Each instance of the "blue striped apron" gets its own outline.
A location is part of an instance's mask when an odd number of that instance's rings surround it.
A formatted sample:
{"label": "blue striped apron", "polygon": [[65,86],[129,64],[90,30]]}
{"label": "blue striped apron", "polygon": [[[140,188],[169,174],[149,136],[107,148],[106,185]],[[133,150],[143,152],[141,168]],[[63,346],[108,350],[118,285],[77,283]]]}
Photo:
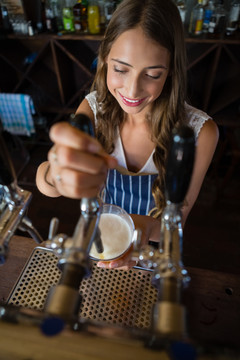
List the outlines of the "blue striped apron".
{"label": "blue striped apron", "polygon": [[104,203],[114,204],[122,208],[130,214],[148,215],[150,210],[155,207],[155,203],[152,194],[152,187],[153,183],[157,176],[157,174],[141,175],[135,175],[121,174],[118,170],[114,169],[109,169],[106,184],[101,197]]}

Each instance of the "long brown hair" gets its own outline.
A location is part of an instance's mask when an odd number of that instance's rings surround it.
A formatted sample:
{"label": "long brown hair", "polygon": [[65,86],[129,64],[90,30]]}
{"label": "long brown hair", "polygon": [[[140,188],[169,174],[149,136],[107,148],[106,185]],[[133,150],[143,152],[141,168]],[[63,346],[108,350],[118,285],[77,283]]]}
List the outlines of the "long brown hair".
{"label": "long brown hair", "polygon": [[155,164],[158,171],[158,176],[153,185],[152,191],[156,206],[153,213],[154,218],[160,216],[165,204],[164,190],[165,178],[165,164],[172,130],[176,126],[184,123],[185,119],[185,109],[184,104],[186,93],[186,60],[184,35],[182,23],[178,9],[172,0],[123,0],[114,13],[108,26],[103,40],[100,45],[98,59],[98,65],[96,74],[92,89],[97,90],[97,100],[100,105],[97,116],[98,119],[96,133],[97,137],[107,152],[110,153],[114,150],[114,142],[118,128],[124,120],[124,113],[116,100],[108,90],[106,82],[107,67],[105,60],[115,40],[125,31],[141,26],[146,36],[154,40],[169,50],[171,59],[170,62],[170,74],[167,79],[161,94],[152,107],[152,112],[148,116],[149,127],[151,130],[151,137],[156,146],[153,158]]}

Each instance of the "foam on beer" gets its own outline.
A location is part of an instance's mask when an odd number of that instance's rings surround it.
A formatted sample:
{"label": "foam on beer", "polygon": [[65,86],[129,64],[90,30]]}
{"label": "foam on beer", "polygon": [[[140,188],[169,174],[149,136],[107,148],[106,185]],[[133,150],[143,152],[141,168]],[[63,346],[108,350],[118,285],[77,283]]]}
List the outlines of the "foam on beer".
{"label": "foam on beer", "polygon": [[99,228],[101,233],[101,237],[103,244],[104,249],[103,253],[99,254],[96,249],[94,242],[90,252],[90,256],[97,259],[104,260],[112,259],[120,256],[124,252],[128,249],[132,239],[132,230],[125,219],[117,215],[113,214],[102,214],[100,218],[99,224]]}

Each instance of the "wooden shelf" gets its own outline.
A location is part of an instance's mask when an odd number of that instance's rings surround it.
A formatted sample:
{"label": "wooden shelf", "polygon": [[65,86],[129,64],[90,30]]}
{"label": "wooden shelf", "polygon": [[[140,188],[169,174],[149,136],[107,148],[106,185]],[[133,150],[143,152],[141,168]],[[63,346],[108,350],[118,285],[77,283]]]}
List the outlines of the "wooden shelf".
{"label": "wooden shelf", "polygon": [[[6,38],[0,40],[0,64],[1,68],[0,81],[0,92],[22,92],[32,95],[37,109],[42,113],[55,115],[54,121],[59,121],[71,112],[74,112],[79,104],[91,87],[94,75],[93,63],[95,59],[102,36],[67,34],[61,36],[53,34],[40,34],[34,37],[10,35]],[[207,112],[213,117],[230,105],[240,99],[239,83],[240,79],[240,56],[239,51],[240,39],[220,39],[190,38],[186,37],[186,42],[188,62],[188,98],[193,105]],[[28,66],[24,65],[26,58],[34,52],[36,56]]]}

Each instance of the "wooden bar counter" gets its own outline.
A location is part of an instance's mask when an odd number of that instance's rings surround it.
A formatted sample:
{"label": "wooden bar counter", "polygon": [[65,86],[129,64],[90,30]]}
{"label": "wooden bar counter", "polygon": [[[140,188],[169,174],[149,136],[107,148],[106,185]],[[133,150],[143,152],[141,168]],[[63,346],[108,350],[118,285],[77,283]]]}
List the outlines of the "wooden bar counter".
{"label": "wooden bar counter", "polygon": [[[188,270],[191,277],[190,285],[185,294],[185,303],[188,315],[187,319],[190,338],[194,343],[203,344],[203,348],[208,347],[214,348],[218,354],[209,356],[203,353],[198,355],[197,359],[218,359],[221,353],[221,359],[240,359],[240,346],[239,342],[240,326],[240,283],[238,274],[220,272],[204,269],[189,267]],[[142,359],[171,359],[165,350],[148,350],[140,340],[125,338],[101,336],[94,336],[84,333],[76,333],[65,329],[60,335],[49,337],[42,335],[38,327],[30,325],[17,325],[4,322],[0,322],[0,359],[43,359],[87,359],[131,359],[135,358]],[[5,303],[27,260],[37,244],[31,239],[14,235],[10,243],[8,257],[4,265],[0,266],[0,293],[1,303]]]}

